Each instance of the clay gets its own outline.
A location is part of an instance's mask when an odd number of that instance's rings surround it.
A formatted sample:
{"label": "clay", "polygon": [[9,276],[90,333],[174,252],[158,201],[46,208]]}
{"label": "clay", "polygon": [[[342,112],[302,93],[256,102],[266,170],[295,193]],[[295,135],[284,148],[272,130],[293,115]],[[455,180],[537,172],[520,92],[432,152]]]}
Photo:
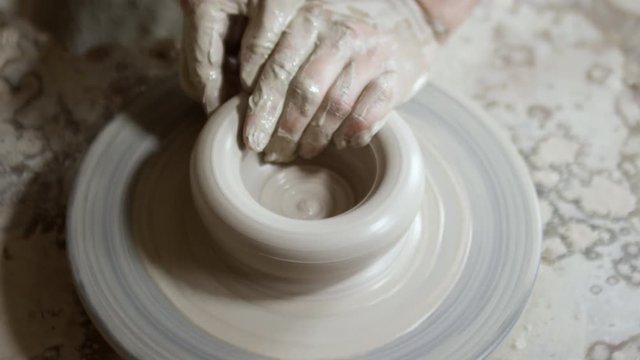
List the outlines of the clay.
{"label": "clay", "polygon": [[418,144],[407,126],[394,114],[390,125],[384,129],[369,146],[353,151],[340,151],[332,149],[316,159],[281,165],[262,162],[258,154],[244,149],[235,136],[241,127],[241,117],[245,110],[246,97],[237,96],[226,103],[206,123],[194,148],[191,164],[191,181],[196,207],[213,237],[223,229],[228,234],[220,243],[246,265],[274,275],[317,278],[360,270],[403,238],[414,221],[423,200],[413,194],[424,192],[424,169]]}
{"label": "clay", "polygon": [[[235,358],[267,357],[280,359],[373,357],[380,358],[480,358],[497,345],[517,319],[531,289],[539,258],[540,235],[535,193],[517,153],[492,125],[461,101],[431,87],[389,124],[401,123],[415,136],[420,160],[400,157],[400,163],[387,162],[402,146],[384,147],[395,140],[410,144],[402,127],[382,129],[370,145],[344,165],[352,172],[310,161],[285,167],[262,163],[239,146],[235,135],[208,143],[209,135],[238,134],[239,99],[229,102],[225,121],[208,122],[203,132],[199,112],[170,85],[150,91],[134,108],[118,116],[97,139],[80,170],[69,214],[69,251],[74,275],[83,301],[99,328],[123,356],[160,359]],[[298,212],[272,204],[297,204],[286,191],[270,192],[271,186],[283,191],[277,180],[281,170],[290,185],[309,179],[313,190]],[[398,190],[397,196],[406,196],[397,183],[384,184],[384,179],[395,179],[411,188],[414,171],[420,172],[421,188],[398,207],[373,206],[378,211],[366,212],[375,201],[396,206],[384,187]],[[396,229],[405,235],[385,238],[355,236],[361,225],[367,231]],[[201,194],[192,191],[193,171],[203,171],[212,179]],[[216,162],[192,167],[189,159],[201,145]],[[315,212],[316,219],[299,219],[315,204],[334,204],[335,211]],[[325,186],[344,188],[345,202],[327,200]],[[371,221],[340,222],[366,213]],[[316,168],[316,177],[299,176],[310,166]],[[373,168],[385,177],[371,177]]]}
{"label": "clay", "polygon": [[[139,234],[152,277],[165,294],[193,322],[214,336],[239,347],[271,358],[298,359],[313,353],[316,358],[343,358],[364,353],[409,331],[442,302],[461,271],[468,252],[470,223],[464,196],[440,160],[430,161],[431,168],[445,179],[435,194],[432,177],[425,175],[422,151],[402,120],[382,131],[368,147],[352,152],[338,152],[310,161],[285,165],[262,163],[254,152],[242,149],[235,140],[225,143],[237,129],[242,111],[242,98],[235,98],[224,105],[200,132],[192,157],[190,182],[197,209],[191,202],[185,159],[193,138],[193,130],[176,134],[171,147],[161,151],[143,173],[135,190],[133,222],[146,230]],[[261,203],[274,178],[303,172],[310,167],[320,174],[316,179],[338,176],[354,200],[346,211],[320,219],[303,220],[276,214],[268,206],[288,203],[284,197],[273,203]],[[394,225],[409,223],[400,236],[379,238],[368,233],[386,222]],[[256,218],[245,209],[252,208],[269,219],[259,225],[261,239],[241,236]],[[240,225],[234,229],[219,217],[212,209],[219,212],[239,212]],[[293,176],[276,182],[276,190],[286,189],[286,185],[301,186],[310,185],[294,181],[308,179]],[[227,188],[211,203],[207,203],[206,192],[214,193],[216,186]],[[312,182],[313,195],[327,190],[324,186],[335,182]],[[413,150],[393,166],[389,161],[406,147]],[[367,207],[371,201],[392,202],[387,206],[377,206],[374,214]],[[201,185],[194,176],[205,171],[213,172]],[[452,214],[447,220],[452,228],[443,233],[444,210]],[[328,227],[325,222],[350,217],[343,229],[338,221]],[[401,216],[409,210],[411,201],[418,204],[404,222]],[[400,317],[396,306],[407,302],[411,303]],[[356,246],[347,247],[355,239],[360,240],[364,255]],[[390,242],[375,253],[376,241]],[[233,203],[252,202],[232,211]],[[385,189],[392,190],[390,199],[384,199]],[[314,335],[299,330],[312,326]],[[167,173],[174,174],[173,178],[159,181]],[[188,229],[185,237],[178,235],[184,226]],[[347,252],[359,250],[354,257]],[[359,226],[360,215],[366,220]],[[298,237],[286,238],[290,232]]]}

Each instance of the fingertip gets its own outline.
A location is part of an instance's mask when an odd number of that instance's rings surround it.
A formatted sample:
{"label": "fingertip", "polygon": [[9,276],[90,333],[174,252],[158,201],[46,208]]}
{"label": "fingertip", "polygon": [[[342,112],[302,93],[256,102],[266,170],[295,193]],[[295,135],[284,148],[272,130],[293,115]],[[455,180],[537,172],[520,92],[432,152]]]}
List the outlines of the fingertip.
{"label": "fingertip", "polygon": [[252,91],[254,88],[257,81],[258,67],[258,61],[256,58],[256,54],[254,54],[250,47],[254,45],[247,39],[250,34],[245,34],[243,38],[239,56],[239,77],[242,88],[246,91]]}
{"label": "fingertip", "polygon": [[260,123],[255,112],[255,105],[251,100],[255,97],[252,95],[249,99],[249,105],[245,116],[243,130],[243,136],[244,144],[250,149],[257,152],[262,152],[267,145],[269,140],[269,134],[266,129],[260,126]]}
{"label": "fingertip", "polygon": [[354,148],[358,148],[363,147],[369,144],[369,143],[373,137],[375,135],[376,131],[372,131],[373,129],[370,130],[368,129],[355,134],[350,138],[348,142],[350,147]]}
{"label": "fingertip", "polygon": [[312,158],[320,154],[327,146],[331,141],[331,136],[336,129],[333,125],[333,121],[326,122],[327,118],[326,105],[323,110],[319,110],[305,130],[299,144],[298,154],[303,158],[308,159]]}
{"label": "fingertip", "polygon": [[339,148],[343,148],[347,146],[354,147],[361,147],[367,145],[373,137],[384,125],[386,121],[386,117],[393,107],[396,97],[396,77],[394,73],[385,73],[369,83],[360,95],[351,113],[343,123],[336,133],[334,140]]}
{"label": "fingertip", "polygon": [[300,1],[258,1],[251,7],[249,20],[241,42],[240,55],[240,78],[242,87],[246,90],[252,90],[256,84],[259,75],[265,62],[268,59],[286,28],[299,7]]}
{"label": "fingertip", "polygon": [[262,152],[268,144],[269,136],[264,130],[259,128],[253,124],[245,128],[244,135],[244,141],[246,146],[250,149],[257,152]]}
{"label": "fingertip", "polygon": [[346,120],[342,127],[338,130],[334,136],[334,143],[338,149],[343,149],[347,147],[358,148],[368,145],[372,139],[380,130],[386,122],[386,114],[374,119],[370,118],[366,121],[358,120],[354,120],[352,116]]}
{"label": "fingertip", "polygon": [[343,132],[339,132],[335,134],[333,138],[334,144],[338,150],[346,149],[347,145],[347,139]]}
{"label": "fingertip", "polygon": [[308,141],[302,141],[299,146],[298,155],[302,158],[307,159],[311,159],[317,156],[324,150],[324,146],[312,143]]}
{"label": "fingertip", "polygon": [[287,153],[282,153],[276,152],[266,151],[263,158],[265,162],[276,163],[287,163],[292,161],[295,160],[295,152]]}
{"label": "fingertip", "polygon": [[287,137],[275,134],[265,149],[264,160],[268,162],[283,163],[293,161],[296,157],[296,153],[297,143]]}

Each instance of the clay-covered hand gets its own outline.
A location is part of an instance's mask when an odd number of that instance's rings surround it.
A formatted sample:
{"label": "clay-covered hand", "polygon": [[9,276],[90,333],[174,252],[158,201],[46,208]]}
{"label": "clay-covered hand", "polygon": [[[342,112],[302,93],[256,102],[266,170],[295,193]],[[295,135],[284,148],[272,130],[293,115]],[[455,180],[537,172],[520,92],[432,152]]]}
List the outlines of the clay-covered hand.
{"label": "clay-covered hand", "polygon": [[243,78],[253,78],[258,71],[260,65],[264,63],[292,17],[305,0],[181,0],[184,16],[181,52],[181,81],[183,89],[193,98],[202,102],[208,114],[218,107],[220,103],[240,90],[240,84],[237,72],[238,61],[243,64],[242,71]]}
{"label": "clay-covered hand", "polygon": [[[250,149],[266,152],[265,159],[271,161],[290,161],[298,153],[304,157],[314,157],[333,139],[338,147],[365,145],[383,124],[384,116],[392,107],[407,99],[425,81],[429,55],[436,44],[433,34],[415,0],[330,1],[300,0],[181,0],[185,14],[181,62],[181,76],[183,88],[190,96],[202,102],[208,114],[216,109],[221,102],[239,90],[238,77],[246,91],[251,93],[248,111],[243,130],[245,143]],[[235,26],[241,18],[248,18],[248,25]]]}
{"label": "clay-covered hand", "polygon": [[256,65],[263,59],[241,58],[240,70],[244,85],[252,90],[243,130],[245,145],[256,151],[264,151],[266,161],[285,162],[294,159],[297,153],[306,159],[317,155],[333,140],[338,148],[364,146],[383,125],[385,116],[393,107],[406,100],[425,83],[431,51],[437,46],[434,35],[415,0],[379,1],[307,2],[298,8],[277,39],[271,38],[261,55],[270,53],[258,73]]}

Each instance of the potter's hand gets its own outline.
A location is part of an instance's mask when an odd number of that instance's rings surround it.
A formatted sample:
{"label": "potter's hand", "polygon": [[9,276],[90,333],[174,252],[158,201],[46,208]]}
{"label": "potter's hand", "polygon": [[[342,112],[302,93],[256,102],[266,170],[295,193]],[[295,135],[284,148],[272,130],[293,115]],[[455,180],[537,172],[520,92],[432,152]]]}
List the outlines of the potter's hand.
{"label": "potter's hand", "polygon": [[299,8],[281,35],[257,77],[254,64],[247,66],[247,59],[241,59],[241,71],[245,85],[255,85],[249,100],[249,105],[244,125],[244,142],[250,149],[265,152],[265,160],[279,162],[290,161],[298,154],[306,158],[317,156],[333,139],[338,148],[347,146],[358,147],[366,145],[383,124],[386,114],[396,105],[406,100],[419,89],[426,79],[430,52],[435,48],[437,42],[417,3],[412,0],[380,1],[309,2]]}
{"label": "potter's hand", "polygon": [[[242,79],[254,78],[261,64],[265,62],[288,23],[304,0],[181,0],[184,15],[183,36],[181,50],[181,80],[183,89],[193,98],[202,102],[207,113],[211,113],[225,100],[240,90],[237,72],[237,55],[239,46],[239,57],[242,64]],[[244,30],[243,18],[249,18]],[[243,38],[240,44],[240,34]]]}

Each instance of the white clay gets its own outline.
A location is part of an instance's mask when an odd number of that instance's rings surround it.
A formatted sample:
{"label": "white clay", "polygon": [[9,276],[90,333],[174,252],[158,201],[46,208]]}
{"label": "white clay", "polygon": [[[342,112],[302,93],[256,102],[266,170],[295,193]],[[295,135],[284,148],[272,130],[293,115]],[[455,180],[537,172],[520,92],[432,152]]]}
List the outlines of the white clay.
{"label": "white clay", "polygon": [[333,171],[325,168],[315,166],[286,167],[272,175],[264,185],[259,198],[259,203],[266,208],[276,213],[289,218],[304,219],[320,219],[332,217],[348,211],[356,205],[352,189],[348,183]]}
{"label": "white clay", "polygon": [[202,122],[194,108],[170,87],[149,93],[136,109],[121,115],[98,138],[80,170],[70,213],[69,253],[81,296],[97,325],[125,357],[164,359],[236,358],[329,359],[357,357],[458,359],[482,357],[505,336],[525,305],[539,263],[540,225],[535,193],[517,153],[490,123],[433,86],[393,118],[365,147],[342,152],[332,149],[312,160],[300,160],[288,165],[263,163],[256,153],[240,147],[238,137],[244,101],[237,97],[226,103],[200,133]]}

